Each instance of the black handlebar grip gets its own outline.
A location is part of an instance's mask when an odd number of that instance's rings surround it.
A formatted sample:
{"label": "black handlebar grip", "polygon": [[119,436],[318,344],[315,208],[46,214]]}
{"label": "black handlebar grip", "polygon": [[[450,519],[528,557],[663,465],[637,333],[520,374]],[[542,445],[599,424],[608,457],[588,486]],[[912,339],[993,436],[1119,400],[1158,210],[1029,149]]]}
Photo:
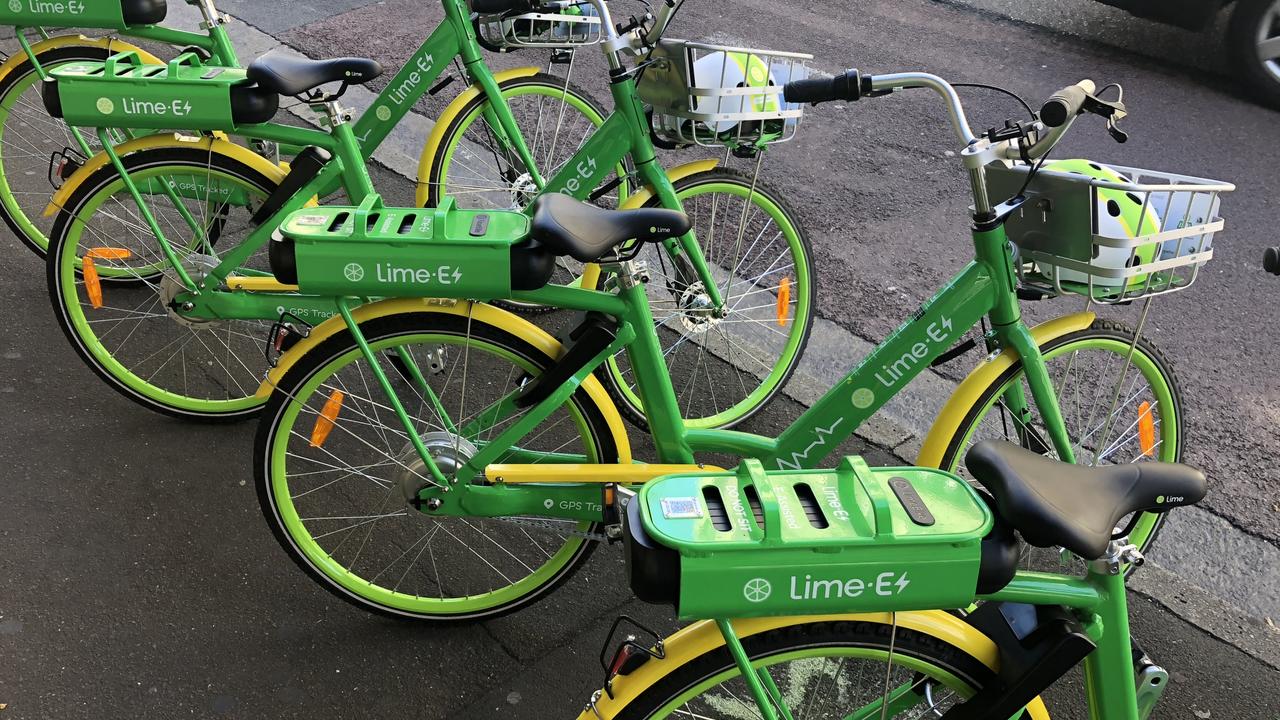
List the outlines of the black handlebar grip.
{"label": "black handlebar grip", "polygon": [[1266,249],[1264,253],[1263,267],[1269,273],[1280,276],[1280,247],[1272,247]]}
{"label": "black handlebar grip", "polygon": [[473,11],[482,14],[500,14],[510,12],[515,12],[519,13],[530,12],[537,8],[540,4],[537,0],[469,0]]}
{"label": "black handlebar grip", "polygon": [[1080,113],[1085,102],[1094,89],[1094,85],[1091,81],[1085,80],[1080,83],[1064,88],[1053,95],[1042,107],[1040,113],[1040,118],[1047,127],[1059,127],[1066,123],[1068,119]]}
{"label": "black handlebar grip", "polygon": [[784,101],[791,103],[816,103],[836,100],[857,101],[862,95],[862,78],[858,70],[850,69],[843,73],[830,78],[812,78],[788,82],[783,89]]}

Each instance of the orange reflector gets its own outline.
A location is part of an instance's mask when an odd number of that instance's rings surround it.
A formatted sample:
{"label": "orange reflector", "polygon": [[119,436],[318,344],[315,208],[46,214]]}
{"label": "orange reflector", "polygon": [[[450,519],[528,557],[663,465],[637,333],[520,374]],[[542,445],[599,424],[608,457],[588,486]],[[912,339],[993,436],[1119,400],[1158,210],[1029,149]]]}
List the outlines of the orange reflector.
{"label": "orange reflector", "polygon": [[125,248],[96,247],[89,250],[86,254],[86,258],[116,260],[122,260],[132,257],[131,251]]}
{"label": "orange reflector", "polygon": [[785,327],[789,317],[789,310],[791,282],[789,278],[784,276],[781,280],[778,292],[776,309],[777,313],[777,325]]}
{"label": "orange reflector", "polygon": [[346,394],[339,390],[334,390],[326,402],[317,418],[311,434],[310,445],[317,448],[323,445],[334,426],[337,417],[341,409]]}
{"label": "orange reflector", "polygon": [[1143,455],[1150,457],[1155,457],[1155,424],[1150,402],[1144,401],[1139,405],[1138,436]]}
{"label": "orange reflector", "polygon": [[82,275],[84,280],[86,292],[91,304],[94,309],[100,309],[103,305],[103,299],[101,285],[94,261],[91,256],[86,256],[82,262]]}

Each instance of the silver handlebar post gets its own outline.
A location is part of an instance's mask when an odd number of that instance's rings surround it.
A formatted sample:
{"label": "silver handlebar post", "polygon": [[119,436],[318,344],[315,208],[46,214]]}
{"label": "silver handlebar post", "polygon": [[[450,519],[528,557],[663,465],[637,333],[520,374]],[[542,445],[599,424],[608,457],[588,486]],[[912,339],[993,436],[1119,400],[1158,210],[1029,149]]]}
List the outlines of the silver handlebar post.
{"label": "silver handlebar post", "polygon": [[657,43],[661,38],[677,9],[683,4],[684,0],[657,0],[662,4],[657,12],[653,26],[644,35],[642,39],[645,44],[651,46]]}
{"label": "silver handlebar post", "polygon": [[600,19],[603,38],[601,45],[610,70],[617,70],[624,67],[619,53],[630,45],[617,34],[606,0],[587,0],[587,2],[595,8]]}

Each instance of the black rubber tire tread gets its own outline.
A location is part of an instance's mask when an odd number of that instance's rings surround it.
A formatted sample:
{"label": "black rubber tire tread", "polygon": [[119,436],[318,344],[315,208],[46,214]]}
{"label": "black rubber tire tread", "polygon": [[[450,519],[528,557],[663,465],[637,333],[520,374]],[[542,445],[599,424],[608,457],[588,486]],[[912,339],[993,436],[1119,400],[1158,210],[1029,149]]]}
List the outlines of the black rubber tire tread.
{"label": "black rubber tire tread", "polygon": [[[42,66],[57,63],[80,61],[103,61],[112,54],[105,48],[82,46],[63,46],[36,53]],[[25,58],[0,80],[0,100],[19,82],[36,71],[30,58]],[[45,257],[47,251],[41,248],[27,237],[4,205],[0,202],[0,217],[8,228],[28,247],[40,257]],[[49,123],[61,123],[64,121],[48,118]]]}
{"label": "black rubber tire tread", "polygon": [[[816,319],[815,301],[817,297],[818,275],[814,270],[812,246],[797,215],[783,198],[766,184],[758,181],[754,183],[755,193],[765,196],[780,209],[796,231],[802,251],[808,259],[807,264],[810,269],[809,293],[811,314],[794,358],[775,388],[754,407],[733,422],[718,427],[724,429],[733,427],[747,420],[763,409],[786,385],[802,359]],[[596,373],[625,419],[640,430],[648,432],[649,428],[643,411],[631,402],[619,386],[613,373],[606,367]],[[751,187],[752,179],[750,175],[732,168],[718,168],[688,176],[674,182],[673,186],[677,195],[682,191],[706,183],[728,183]],[[660,207],[660,200],[655,196],[645,203],[645,207]]]}
{"label": "black rubber tire tread", "polygon": [[[79,355],[92,370],[111,387],[129,399],[153,411],[180,419],[209,423],[237,421],[257,416],[262,405],[223,414],[190,413],[157,403],[136,393],[101,367],[81,343],[66,314],[59,285],[61,256],[67,243],[67,232],[80,207],[118,177],[114,167],[106,165],[94,173],[74,191],[58,214],[50,234],[49,256],[46,266],[48,291],[58,324]],[[195,168],[206,168],[211,165],[221,172],[234,175],[258,187],[265,195],[269,195],[278,184],[246,164],[217,152],[193,148],[161,147],[132,153],[121,158],[127,172],[140,172],[152,167],[185,165]],[[109,280],[123,285],[134,284],[139,281]]]}
{"label": "black rubber tire tread", "polygon": [[[970,409],[944,453],[941,468],[949,471],[962,461],[960,444],[967,435],[971,426],[980,419],[978,414],[991,400],[996,391],[1022,372],[1022,362],[1016,361],[983,391],[978,400]],[[1169,384],[1174,405],[1175,414],[1180,423],[1177,452],[1172,461],[1180,461],[1185,440],[1184,404],[1173,363],[1155,343],[1144,335],[1138,338],[1138,348],[1151,359]],[[1131,343],[1136,333],[1132,327],[1120,322],[1098,318],[1087,328],[1055,338],[1040,346],[1043,354],[1070,343],[1095,338],[1106,338]],[[1145,551],[1155,543],[1166,519],[1166,513],[1160,513],[1147,541],[1140,549]],[[1134,568],[1128,567],[1125,574],[1131,574]]]}
{"label": "black rubber tire tread", "polygon": [[[801,649],[820,647],[862,647],[889,650],[893,628],[888,624],[869,621],[825,621],[821,622],[800,622],[741,639],[749,658],[754,660]],[[614,716],[615,720],[647,720],[667,704],[690,688],[735,666],[727,647],[721,646],[671,670],[657,682],[645,690]],[[949,672],[970,686],[975,692],[995,680],[995,672],[963,650],[939,638],[899,626],[892,640],[895,653],[918,658]]]}
{"label": "black rubber tire tread", "polygon": [[1228,53],[1234,67],[1245,82],[1255,100],[1280,111],[1280,80],[1269,73],[1261,64],[1256,51],[1256,32],[1263,16],[1273,4],[1274,0],[1237,0],[1231,14],[1225,39]]}
{"label": "black rubber tire tread", "polygon": [[[290,400],[307,381],[331,362],[358,347],[351,333],[344,329],[305,354],[280,380],[266,404],[255,438],[253,461],[256,487],[261,510],[275,538],[293,561],[310,577],[334,595],[363,610],[404,621],[430,621],[436,623],[467,622],[501,616],[522,608],[544,597],[574,574],[593,552],[597,543],[589,540],[582,543],[576,555],[554,577],[531,592],[506,604],[467,615],[423,616],[394,611],[353,596],[313,567],[296,548],[275,513],[270,484],[270,450],[281,414]],[[478,320],[449,314],[424,312],[389,315],[362,323],[360,327],[368,343],[397,336],[427,332],[484,338],[486,342],[501,346],[543,370],[556,362],[528,342],[497,327]],[[597,456],[605,464],[619,461],[618,449],[603,414],[584,389],[580,389],[571,397],[595,437]],[[586,532],[601,532],[601,523],[593,523]]]}

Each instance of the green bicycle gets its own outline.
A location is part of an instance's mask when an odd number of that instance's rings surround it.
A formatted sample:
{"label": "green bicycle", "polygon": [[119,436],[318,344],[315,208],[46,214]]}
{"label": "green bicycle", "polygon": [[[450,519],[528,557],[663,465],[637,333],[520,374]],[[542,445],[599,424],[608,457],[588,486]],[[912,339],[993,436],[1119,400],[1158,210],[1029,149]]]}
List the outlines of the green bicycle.
{"label": "green bicycle", "polygon": [[[679,213],[612,211],[584,206],[556,193],[537,199],[529,226],[491,210],[485,222],[501,230],[477,239],[422,230],[420,211],[378,206],[308,208],[285,222],[273,265],[278,273],[296,274],[300,287],[338,296],[339,316],[317,326],[286,353],[267,378],[274,391],[259,424],[254,464],[262,511],[289,555],[322,586],[357,606],[399,617],[434,619],[478,618],[509,611],[544,595],[579,566],[595,542],[618,532],[611,501],[617,487],[669,473],[697,471],[696,459],[715,453],[756,459],[772,470],[813,468],[914,377],[954,347],[986,317],[991,325],[981,338],[990,353],[941,408],[916,463],[957,473],[967,448],[985,439],[1002,438],[1061,460],[1100,465],[1178,459],[1184,442],[1182,400],[1168,362],[1141,333],[1081,311],[1029,329],[1022,321],[1019,290],[1046,276],[1065,291],[1097,292],[1096,302],[1148,298],[1190,284],[1186,275],[1212,256],[1209,247],[1156,260],[1147,246],[1203,241],[1222,221],[1186,222],[1178,229],[1135,225],[1136,235],[1118,238],[1085,236],[1148,258],[1108,267],[1065,256],[1035,261],[1015,259],[1007,230],[1047,214],[1056,223],[1092,223],[1091,201],[1064,204],[1085,218],[1018,210],[1063,182],[1090,199],[1118,184],[1143,203],[1161,194],[1166,218],[1178,214],[1179,194],[1228,192],[1231,185],[1206,181],[1139,185],[1044,169],[1032,176],[1033,163],[1050,151],[1082,110],[1116,117],[1122,108],[1073,86],[1067,110],[1042,110],[1043,121],[1012,124],[995,137],[972,135],[953,87],[922,72],[865,77],[840,76],[839,95],[826,79],[784,86],[790,100],[853,99],[898,88],[929,87],[945,98],[973,182],[975,260],[777,438],[685,425],[645,297],[648,272],[634,257],[640,246],[684,233],[689,221]],[[618,412],[592,373],[624,349],[634,369],[656,455],[654,465],[635,464]],[[461,298],[508,297],[586,313],[563,345],[513,314]],[[533,252],[602,263],[617,280],[606,291],[544,286],[550,270],[526,257]],[[1143,512],[1125,519],[1121,532],[1143,549],[1155,539],[1161,515]],[[418,269],[432,277],[458,269],[462,287],[432,286],[432,301],[413,297]],[[1027,184],[1015,201],[992,203],[988,175],[998,182],[1008,172]],[[466,229],[479,211],[446,211],[432,225]],[[1097,273],[1096,285],[1061,279],[1065,266]],[[396,298],[354,307],[364,295]]]}
{"label": "green bicycle", "polygon": [[[1170,679],[1131,639],[1122,566],[1142,564],[1142,554],[1132,543],[1105,530],[1130,513],[1196,504],[1207,492],[1203,473],[1174,463],[1085,468],[1058,462],[1005,442],[984,442],[969,450],[965,464],[991,496],[984,498],[958,477],[920,468],[870,468],[858,457],[847,457],[836,471],[768,472],[749,460],[735,473],[672,475],[650,482],[627,504],[623,521],[630,585],[642,600],[674,605],[680,618],[701,620],[666,639],[622,641],[611,656],[601,653],[606,686],[594,694],[578,720],[635,720],[672,717],[789,719],[820,718],[1027,718],[1043,720],[1051,716],[1039,695],[1082,661],[1090,719],[1146,720]],[[1033,546],[1065,548],[1089,562],[1085,575],[1019,571],[1016,531]],[[983,599],[980,609],[963,617],[942,610],[971,603]]]}
{"label": "green bicycle", "polygon": [[[427,39],[357,122],[322,94],[310,99],[335,130],[326,134],[216,113],[178,118],[156,112],[144,117],[97,112],[95,107],[52,107],[56,114],[72,109],[87,126],[130,124],[137,127],[221,130],[246,138],[304,148],[287,173],[217,137],[148,136],[110,147],[87,162],[54,194],[49,267],[50,294],[62,327],[85,361],[116,390],[152,409],[189,418],[236,418],[255,412],[266,398],[256,358],[273,321],[313,325],[334,314],[331,301],[301,296],[264,280],[271,217],[342,189],[355,202],[372,190],[361,164],[457,54],[474,82],[442,115],[424,149],[419,200],[438,204],[433,188],[456,186],[465,204],[494,202],[495,192],[473,193],[475,157],[503,158],[497,175],[507,208],[521,208],[540,193],[556,192],[635,206],[685,208],[694,219],[693,232],[649,251],[665,276],[650,292],[668,366],[704,376],[714,367],[741,367],[733,384],[711,392],[701,383],[688,383],[681,394],[686,421],[697,427],[724,427],[748,418],[777,393],[796,368],[812,325],[814,284],[808,243],[783,201],[752,178],[717,168],[714,160],[690,163],[665,173],[657,163],[632,71],[622,70],[623,52],[644,53],[659,37],[679,5],[670,5],[623,37],[617,35],[602,1],[597,16],[614,79],[611,88],[616,110],[606,118],[584,93],[531,67],[491,74],[483,64],[467,6],[460,0],[444,0],[447,20]],[[361,65],[359,77],[344,76],[353,61],[308,62],[270,53],[243,73],[229,69],[204,82],[207,66],[171,66],[166,92],[209,89],[208,108],[226,108],[231,87],[239,98],[253,92],[245,77],[271,95],[313,92],[317,81],[366,82],[376,70]],[[643,418],[642,403],[626,360],[618,360],[605,376],[630,418]],[[747,152],[782,138],[746,118],[738,127],[755,127],[754,135],[719,139]],[[160,87],[156,68],[113,62],[123,79]],[[94,251],[111,256],[93,258],[97,288],[86,287],[79,270],[84,256]],[[98,64],[78,64],[57,69],[58,87],[95,79],[69,70]],[[203,299],[186,310],[174,303],[178,291],[198,286]],[[585,284],[614,281],[567,259]],[[764,109],[754,115],[787,118],[793,131],[799,110]],[[779,65],[801,66],[802,56],[755,54]],[[234,309],[204,306],[219,297],[237,304]],[[165,192],[160,177],[185,192]],[[234,274],[259,277],[224,284]],[[123,92],[107,83],[102,92]]]}

